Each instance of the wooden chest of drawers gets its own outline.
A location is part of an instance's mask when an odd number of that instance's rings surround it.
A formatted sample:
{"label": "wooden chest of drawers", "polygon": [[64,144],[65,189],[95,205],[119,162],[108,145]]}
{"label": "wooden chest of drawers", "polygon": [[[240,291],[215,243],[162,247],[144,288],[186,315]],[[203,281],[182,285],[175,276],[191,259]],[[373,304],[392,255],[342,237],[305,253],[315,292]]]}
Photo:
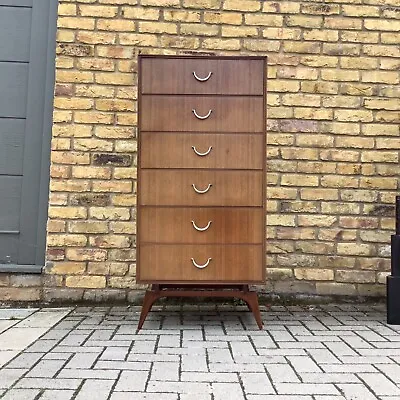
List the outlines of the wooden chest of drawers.
{"label": "wooden chest of drawers", "polygon": [[266,59],[258,57],[158,56],[139,56],[139,126],[137,279],[139,283],[178,285],[208,284],[217,285],[245,285],[265,282],[265,277],[265,130],[266,120],[265,81]]}

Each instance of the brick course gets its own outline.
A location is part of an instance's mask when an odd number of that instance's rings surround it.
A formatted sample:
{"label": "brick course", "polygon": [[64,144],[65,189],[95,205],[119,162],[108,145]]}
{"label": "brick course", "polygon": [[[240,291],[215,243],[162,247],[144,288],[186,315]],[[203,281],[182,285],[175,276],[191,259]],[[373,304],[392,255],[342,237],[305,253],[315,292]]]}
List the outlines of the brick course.
{"label": "brick course", "polygon": [[[90,298],[103,298],[93,294],[93,289],[115,291],[115,298],[127,298],[129,290],[135,289],[135,232],[137,124],[137,54],[189,54],[268,55],[268,230],[268,257],[266,290],[276,292],[381,296],[384,292],[385,275],[389,272],[389,240],[394,228],[394,198],[399,188],[400,107],[399,98],[400,67],[398,42],[400,29],[398,0],[332,0],[327,3],[315,1],[198,0],[60,0],[57,39],[57,60],[48,234],[48,265],[42,282],[31,294],[49,300],[66,297],[83,298],[86,289],[90,289]],[[13,297],[5,279],[0,281],[0,297]]]}

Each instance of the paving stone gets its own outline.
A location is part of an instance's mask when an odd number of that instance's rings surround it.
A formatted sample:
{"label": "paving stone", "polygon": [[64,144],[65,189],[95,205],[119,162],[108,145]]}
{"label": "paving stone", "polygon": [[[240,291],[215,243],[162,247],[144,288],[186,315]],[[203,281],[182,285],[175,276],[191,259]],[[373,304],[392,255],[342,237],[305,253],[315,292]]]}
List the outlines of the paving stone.
{"label": "paving stone", "polygon": [[181,365],[182,371],[208,371],[207,361],[204,353],[203,355],[182,355],[182,361]]}
{"label": "paving stone", "polygon": [[107,360],[124,361],[127,356],[129,351],[129,347],[107,347],[101,355],[100,358],[102,360]]}
{"label": "paving stone", "polygon": [[19,351],[5,350],[0,350],[0,368],[3,366],[19,354]]}
{"label": "paving stone", "polygon": [[123,370],[144,371],[149,371],[150,369],[150,362],[118,361],[104,361],[101,360],[97,361],[93,368],[96,369],[114,369]]}
{"label": "paving stone", "polygon": [[107,400],[109,397],[112,388],[114,384],[114,380],[110,381],[111,380],[101,380],[95,379],[93,380],[88,380],[84,383],[74,400],[86,400],[94,397],[98,400]]}
{"label": "paving stone", "polygon": [[268,377],[265,373],[248,373],[244,372],[239,374],[244,386],[244,390],[246,394],[274,394],[275,391]]}
{"label": "paving stone", "polygon": [[39,378],[50,378],[54,377],[57,373],[63,366],[65,364],[65,360],[42,360],[32,368],[25,377],[34,378],[32,377]]}
{"label": "paving stone", "polygon": [[81,383],[83,379],[59,379],[37,378],[23,378],[14,386],[17,388],[24,388],[55,389],[77,389]]}
{"label": "paving stone", "polygon": [[[113,392],[109,400],[128,400],[126,399],[133,400],[178,400],[179,395],[174,393],[155,393],[133,392]],[[196,400],[202,400],[197,395],[196,396]],[[179,400],[183,400],[182,394]],[[187,400],[193,400],[192,398]]]}
{"label": "paving stone", "polygon": [[116,384],[115,391],[144,391],[149,374],[149,371],[122,371],[122,372]]}
{"label": "paving stone", "polygon": [[274,394],[276,395],[247,395],[247,400],[314,400],[312,399],[314,398],[309,395],[302,395],[298,396],[298,395],[294,396],[288,395],[278,395]]}
{"label": "paving stone", "polygon": [[357,400],[377,400],[377,397],[366,387],[362,384],[337,384],[338,387],[345,397],[346,399]]}
{"label": "paving stone", "polygon": [[16,320],[9,320],[3,319],[5,320],[0,319],[0,333],[4,332],[5,331],[11,327],[15,325],[20,321]]}
{"label": "paving stone", "polygon": [[300,375],[303,382],[308,383],[358,383],[361,381],[354,374],[348,373],[301,373]]}
{"label": "paving stone", "polygon": [[53,326],[66,316],[68,315],[71,310],[69,309],[61,309],[58,311],[51,311],[47,312],[43,310],[37,312],[25,319],[18,324],[18,328],[22,328],[26,327],[33,328],[49,328]]}
{"label": "paving stone", "polygon": [[232,363],[233,361],[232,355],[229,349],[228,348],[224,349],[218,349],[210,348],[212,349],[207,349],[208,358],[210,363]]}
{"label": "paving stone", "polygon": [[245,400],[245,396],[241,387],[239,383],[212,383],[212,391],[215,400],[226,400],[227,396],[229,396],[229,400]]}
{"label": "paving stone", "polygon": [[47,340],[39,339],[31,345],[24,351],[29,352],[33,352],[37,353],[38,352],[47,352],[51,350],[58,342],[58,340]]}
{"label": "paving stone", "polygon": [[46,332],[49,329],[40,327],[36,328],[31,328],[27,329],[23,327],[19,327],[19,323],[16,327],[13,327],[2,333],[0,336],[1,350],[9,350],[22,351]]}
{"label": "paving stone", "polygon": [[34,364],[35,364],[43,357],[45,353],[21,353],[13,360],[7,365],[7,368],[32,368]]}
{"label": "paving stone", "polygon": [[170,347],[168,348],[175,347],[180,347],[180,343],[181,341],[180,334],[179,336],[175,336],[171,337],[167,336],[161,336],[158,343],[158,347]]}
{"label": "paving stone", "polygon": [[9,388],[19,379],[27,372],[27,369],[4,369],[0,371],[0,389],[7,389]]}
{"label": "paving stone", "polygon": [[330,373],[349,373],[370,372],[376,372],[376,368],[372,365],[368,364],[330,364],[332,365],[326,364],[322,364],[321,367],[325,372]]}
{"label": "paving stone", "polygon": [[384,375],[380,373],[361,373],[357,375],[361,378],[360,379],[364,381],[375,394],[379,396],[380,395],[397,396],[400,398],[400,389]]}
{"label": "paving stone", "polygon": [[219,373],[207,372],[183,372],[182,371],[180,381],[201,382],[238,382],[238,375],[235,373],[227,373],[223,372]]}
{"label": "paving stone", "polygon": [[336,357],[351,356],[356,356],[358,355],[350,346],[345,343],[341,341],[342,342],[324,342],[326,346]]}
{"label": "paving stone", "polygon": [[27,400],[33,400],[37,397],[41,390],[37,389],[13,389],[6,392],[6,393],[2,398],[2,400],[22,400],[20,399]]}
{"label": "paving stone", "polygon": [[39,399],[42,400],[71,400],[74,395],[75,391],[73,390],[68,390],[64,389],[62,390],[45,390]]}
{"label": "paving stone", "polygon": [[245,342],[230,342],[231,348],[233,354],[233,358],[236,359],[237,356],[256,356],[257,354],[254,347],[253,346],[249,341]]}
{"label": "paving stone", "polygon": [[168,382],[148,381],[147,392],[174,393],[182,393],[195,395],[199,394],[207,393],[211,393],[211,387],[209,383],[182,382]]}
{"label": "paving stone", "polygon": [[288,364],[268,364],[270,365],[266,366],[266,370],[275,384],[275,382],[288,383],[293,382],[295,383],[300,381],[298,377],[295,373],[292,367]]}
{"label": "paving stone", "polygon": [[72,357],[73,353],[64,353],[50,352],[46,354],[45,354],[42,359],[55,360],[63,360],[65,361]]}
{"label": "paving stone", "polygon": [[105,380],[110,379],[114,380],[118,378],[119,372],[118,370],[113,370],[109,369],[105,370],[97,369],[96,370],[92,369],[71,369],[64,368],[60,372],[56,378],[67,378],[67,379],[71,378],[92,379],[101,379]]}
{"label": "paving stone", "polygon": [[279,394],[308,394],[312,395],[319,394],[340,394],[336,388],[333,384],[315,383],[278,383],[274,386]]}
{"label": "paving stone", "polygon": [[297,356],[288,356],[287,358],[296,372],[299,373],[307,373],[305,372],[313,373],[317,373],[321,372],[321,370],[317,364],[309,357]]}
{"label": "paving stone", "polygon": [[154,381],[179,381],[179,375],[180,363],[166,362],[155,362],[152,369],[150,379]]}
{"label": "paving stone", "polygon": [[326,349],[309,349],[308,352],[316,363],[319,365],[320,364],[339,364],[341,363],[339,359],[338,358],[334,356],[332,352]]}
{"label": "paving stone", "polygon": [[97,353],[77,353],[79,354],[75,354],[65,367],[65,368],[74,369],[87,369],[91,368],[99,356]]}
{"label": "paving stone", "polygon": [[12,308],[2,308],[4,309],[0,309],[0,320],[11,320],[9,319],[21,320],[28,317],[40,309],[36,308],[22,308],[18,309]]}

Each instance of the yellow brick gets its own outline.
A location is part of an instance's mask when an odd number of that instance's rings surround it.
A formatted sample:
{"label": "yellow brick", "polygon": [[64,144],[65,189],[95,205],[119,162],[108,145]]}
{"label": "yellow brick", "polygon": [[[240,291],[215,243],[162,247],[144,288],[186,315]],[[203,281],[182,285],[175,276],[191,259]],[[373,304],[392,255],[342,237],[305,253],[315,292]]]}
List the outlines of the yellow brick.
{"label": "yellow brick", "polygon": [[95,75],[95,79],[96,83],[102,84],[115,85],[132,85],[133,83],[133,74],[127,73],[106,73],[100,72],[102,73],[96,73]]}
{"label": "yellow brick", "polygon": [[96,100],[96,109],[102,111],[136,111],[136,104],[133,100],[113,99],[100,99]]}
{"label": "yellow brick", "polygon": [[200,12],[190,11],[167,10],[163,10],[164,19],[165,21],[186,22],[200,22]]}
{"label": "yellow brick", "polygon": [[215,36],[218,34],[218,30],[219,30],[217,26],[212,26],[201,24],[192,24],[186,23],[188,24],[181,24],[180,31],[181,35],[190,35],[211,36]]}
{"label": "yellow brick", "polygon": [[258,29],[255,27],[245,27],[223,26],[221,36],[224,37],[245,37],[258,36]]}
{"label": "yellow brick", "polygon": [[80,58],[77,62],[77,67],[81,70],[95,70],[110,71],[114,71],[115,67],[114,61],[109,59],[99,58],[90,58],[88,59],[84,58]]}
{"label": "yellow brick", "polygon": [[202,48],[216,50],[239,50],[240,48],[240,40],[238,39],[205,39],[202,44]]}
{"label": "yellow brick", "polygon": [[398,44],[400,41],[400,33],[397,33],[391,32],[389,33],[381,33],[381,41],[382,43],[391,44]]}
{"label": "yellow brick", "polygon": [[249,39],[245,39],[244,42],[244,48],[255,52],[278,52],[280,47],[280,43],[279,41],[275,41],[269,40],[270,41],[263,40]]}
{"label": "yellow brick", "polygon": [[192,37],[183,37],[167,36],[163,36],[165,37],[161,37],[161,46],[166,48],[170,48],[170,47],[174,48],[185,49],[195,49],[199,48],[200,44],[200,40],[198,38]]}
{"label": "yellow brick", "polygon": [[245,24],[248,25],[257,25],[265,27],[279,27],[283,26],[283,16],[279,15],[259,14],[245,14]]}
{"label": "yellow brick", "polygon": [[136,152],[137,150],[137,142],[132,140],[130,141],[124,140],[120,140],[116,142],[115,149],[116,152]]}
{"label": "yellow brick", "polygon": [[115,168],[114,173],[114,178],[117,179],[125,179],[136,178],[137,176],[137,169],[135,168]]}
{"label": "yellow brick", "polygon": [[65,17],[59,17],[57,21],[57,26],[60,28],[76,29],[87,30],[94,30],[95,24],[95,19],[93,18],[87,18]]}
{"label": "yellow brick", "polygon": [[282,97],[282,104],[285,105],[302,105],[306,104],[307,106],[314,107],[312,106],[319,107],[321,104],[321,97],[317,95],[303,94],[284,94]]}
{"label": "yellow brick", "polygon": [[123,193],[128,193],[132,192],[132,182],[126,181],[102,181],[98,180],[100,181],[93,181],[92,184],[92,191],[95,192],[102,192]]}
{"label": "yellow brick", "polygon": [[76,233],[106,233],[108,230],[108,226],[106,222],[89,221],[87,220],[85,221],[76,221],[70,222],[68,223],[69,231],[69,232]]}
{"label": "yellow brick", "polygon": [[377,197],[378,195],[376,191],[360,190],[342,190],[341,193],[341,199],[345,201],[356,201],[364,203],[365,202],[377,202]]}
{"label": "yellow brick", "polygon": [[366,55],[372,56],[393,57],[400,57],[400,50],[398,46],[382,45],[377,45],[371,44],[373,45],[363,45],[363,53]]}
{"label": "yellow brick", "polygon": [[331,176],[328,175],[321,177],[321,187],[340,188],[357,188],[358,186],[358,178],[345,176]]}
{"label": "yellow brick", "polygon": [[360,6],[354,5],[342,5],[343,15],[348,16],[360,17],[364,16],[369,17],[374,16],[379,17],[380,12],[379,7],[375,6],[368,6],[364,5]]}
{"label": "yellow brick", "polygon": [[331,295],[342,295],[353,296],[357,294],[356,288],[354,284],[343,283],[329,282],[317,282],[316,285],[316,290],[318,294]]}
{"label": "yellow brick", "polygon": [[282,201],[281,204],[280,211],[284,213],[292,212],[301,213],[314,213],[318,212],[317,204],[316,202],[308,201],[310,202],[302,201]]}
{"label": "yellow brick", "polygon": [[316,69],[312,69],[307,67],[299,67],[283,66],[278,68],[277,74],[280,78],[284,78],[304,80],[306,79],[309,80],[313,80],[318,78],[318,72]]}
{"label": "yellow brick", "polygon": [[329,227],[336,223],[337,221],[337,216],[319,215],[299,215],[298,218],[298,225],[301,226],[306,226],[325,227]]}
{"label": "yellow brick", "polygon": [[65,283],[67,287],[76,288],[105,288],[106,284],[106,278],[103,276],[67,276],[66,279],[66,283]]}
{"label": "yellow brick", "polygon": [[96,17],[111,18],[116,16],[118,12],[118,7],[113,7],[108,5],[106,6],[81,5],[80,5],[79,4],[80,15],[87,17],[87,16]]}
{"label": "yellow brick", "polygon": [[376,148],[379,149],[400,149],[400,138],[376,138]]}
{"label": "yellow brick", "polygon": [[241,25],[242,21],[243,18],[241,13],[228,12],[209,12],[205,11],[204,14],[204,23],[217,24],[218,24]]}
{"label": "yellow brick", "polygon": [[50,268],[48,271],[46,266],[46,272],[48,272],[52,274],[58,274],[62,275],[66,274],[70,275],[79,274],[83,274],[85,271],[86,267],[85,263],[81,262],[55,262]]}
{"label": "yellow brick", "polygon": [[92,139],[81,139],[76,138],[75,140],[74,138],[74,149],[80,151],[112,151],[113,149],[113,143],[109,141],[96,139],[90,138]]}
{"label": "yellow brick", "polygon": [[52,141],[51,145],[51,149],[54,150],[69,150],[71,147],[71,140],[69,139],[64,139],[54,138]]}
{"label": "yellow brick", "polygon": [[360,239],[366,242],[379,243],[390,243],[390,239],[387,231],[380,230],[371,230],[367,231],[361,231],[360,233]]}
{"label": "yellow brick", "polygon": [[281,151],[281,155],[283,159],[293,159],[314,160],[318,160],[318,151],[317,149],[309,148],[301,148],[303,149],[295,148],[282,148]]}
{"label": "yellow brick", "polygon": [[263,37],[271,39],[278,39],[285,40],[283,39],[294,40],[300,40],[301,38],[301,29],[291,28],[283,28],[269,27],[264,29],[263,30]]}
{"label": "yellow brick", "polygon": [[134,21],[127,20],[121,19],[99,19],[97,23],[97,29],[101,31],[103,30],[106,31],[125,32],[131,32],[135,31],[135,25]]}
{"label": "yellow brick", "polygon": [[335,67],[337,66],[339,62],[339,58],[334,56],[324,56],[320,55],[316,56],[311,55],[301,56],[301,64],[312,67]]}
{"label": "yellow brick", "polygon": [[176,34],[177,32],[177,28],[176,24],[172,23],[164,23],[160,22],[156,23],[152,22],[139,22],[139,32],[152,33],[161,33]]}
{"label": "yellow brick", "polygon": [[399,76],[398,72],[378,71],[362,71],[362,81],[365,82],[381,83],[390,84],[398,84],[399,82]]}
{"label": "yellow brick", "polygon": [[356,57],[358,58],[350,57],[341,57],[340,62],[340,64],[342,68],[357,69],[377,69],[378,67],[378,60],[373,58],[363,57]]}
{"label": "yellow brick", "polygon": [[120,220],[130,220],[130,213],[129,209],[125,208],[117,207],[92,207],[88,209],[90,218],[101,220],[113,220],[111,221]]}
{"label": "yellow brick", "polygon": [[282,281],[282,280],[289,279],[293,277],[293,273],[292,269],[286,268],[267,268],[266,272],[268,281],[269,280]]}
{"label": "yellow brick", "polygon": [[171,7],[175,7],[180,6],[180,0],[141,0],[141,5],[144,6]]}
{"label": "yellow brick", "polygon": [[338,109],[334,111],[335,119],[335,120],[340,121],[369,122],[373,121],[373,115],[372,111],[364,110],[340,110]]}
{"label": "yellow brick", "polygon": [[297,195],[297,189],[289,188],[275,187],[277,188],[271,187],[267,189],[267,198],[272,199],[295,199]]}
{"label": "yellow brick", "polygon": [[269,214],[267,217],[267,225],[272,226],[289,226],[293,227],[296,226],[295,221],[295,216],[290,215],[276,214]]}
{"label": "yellow brick", "polygon": [[[359,135],[360,131],[360,127],[358,123],[354,123],[332,122],[326,122],[321,124],[321,132],[328,133],[332,133],[340,135]],[[339,138],[336,140],[340,140]]]}
{"label": "yellow brick", "polygon": [[375,120],[378,121],[389,122],[398,123],[399,121],[399,114],[396,110],[396,112],[384,111],[380,111],[376,113],[376,115]]}
{"label": "yellow brick", "polygon": [[86,218],[87,216],[87,212],[86,208],[82,207],[62,207],[52,206],[50,207],[49,208],[49,217],[52,218],[74,219]]}
{"label": "yellow brick", "polygon": [[76,123],[99,124],[112,124],[114,120],[114,118],[113,114],[109,113],[93,112],[75,112],[74,117],[74,119]]}
{"label": "yellow brick", "polygon": [[369,96],[373,94],[373,89],[372,85],[353,83],[345,83],[341,84],[341,94],[344,94],[358,96]]}
{"label": "yellow brick", "polygon": [[373,32],[348,31],[341,31],[340,37],[343,42],[348,42],[369,43],[378,43],[379,41],[379,33]]}
{"label": "yellow brick", "polygon": [[300,84],[298,81],[282,80],[270,80],[268,84],[268,90],[272,92],[298,92],[300,88]]}
{"label": "yellow brick", "polygon": [[333,114],[332,110],[327,109],[309,108],[303,107],[305,108],[295,108],[294,111],[294,117],[297,119],[305,119],[322,120],[326,119],[328,120],[332,119],[333,115]]}
{"label": "yellow brick", "polygon": [[352,56],[360,54],[361,46],[360,44],[356,44],[330,43],[324,43],[323,46],[323,54],[336,55],[352,55]]}
{"label": "yellow brick", "polygon": [[75,178],[90,178],[105,179],[109,179],[111,176],[111,169],[106,167],[92,167],[84,166],[86,167],[78,166],[77,166],[72,168],[72,176]]}
{"label": "yellow brick", "polygon": [[327,15],[329,15],[340,14],[340,5],[334,4],[328,5],[330,4],[303,4],[301,8],[301,12],[305,14]]}
{"label": "yellow brick", "polygon": [[[109,46],[103,46],[99,45],[96,49],[97,49],[97,55],[101,57],[113,58],[118,59],[118,58],[123,59],[130,59],[132,58],[133,50],[132,48],[125,46],[115,46],[117,45]],[[121,35],[119,35],[121,42]],[[141,35],[144,36],[148,36],[146,35]]]}
{"label": "yellow brick", "polygon": [[[159,20],[160,15],[160,11],[157,9],[150,8],[128,7],[123,7],[122,9],[122,13],[123,17],[129,19],[132,23],[137,20],[151,20],[155,21]],[[169,11],[172,13],[175,11]]]}
{"label": "yellow brick", "polygon": [[338,163],[337,168],[337,173],[341,175],[355,175],[362,174],[362,167],[366,167],[358,163],[350,164],[352,163]]}
{"label": "yellow brick", "polygon": [[94,237],[90,237],[90,241],[89,242],[90,246],[102,248],[129,248],[131,245],[131,241],[129,237],[128,236],[118,235],[98,235]]}
{"label": "yellow brick", "polygon": [[391,151],[366,151],[361,154],[361,161],[365,162],[369,162],[398,163],[399,159],[398,152],[394,151],[390,152]]}
{"label": "yellow brick", "polygon": [[110,277],[109,279],[109,283],[110,287],[123,289],[124,288],[131,288],[135,286],[136,280],[134,277]]}
{"label": "yellow brick", "polygon": [[308,40],[328,42],[332,41],[334,42],[338,41],[339,37],[338,31],[336,30],[324,30],[312,29],[310,30],[304,31],[303,34],[304,40]]}
{"label": "yellow brick", "polygon": [[81,31],[77,33],[77,41],[82,43],[89,44],[114,44],[116,41],[116,34],[114,33],[108,33],[96,31],[97,32],[91,32]]}
{"label": "yellow brick", "polygon": [[76,15],[77,13],[77,7],[75,4],[71,4],[61,3],[58,7],[58,14],[59,16],[68,15]]}
{"label": "yellow brick", "polygon": [[368,244],[356,243],[338,243],[337,246],[337,254],[342,255],[348,255],[359,256],[366,255],[364,256],[372,255],[373,253],[373,248],[372,246]]}
{"label": "yellow brick", "polygon": [[119,195],[114,195],[112,198],[112,204],[115,206],[126,206],[131,207],[136,206],[137,202],[137,200],[136,195],[132,194],[123,194]]}
{"label": "yellow brick", "polygon": [[50,190],[52,191],[71,192],[82,191],[82,192],[91,190],[90,189],[90,184],[88,181],[80,180],[55,180],[53,179],[50,183]]}
{"label": "yellow brick", "polygon": [[[56,68],[63,69],[70,69],[74,67],[74,62],[73,58],[69,57],[65,57],[59,56],[58,57],[56,61]],[[72,40],[74,40],[73,38]]]}
{"label": "yellow brick", "polygon": [[152,47],[157,45],[158,41],[157,35],[147,34],[124,33],[120,33],[122,34],[119,34],[119,38],[120,44],[125,45],[139,46],[143,47],[150,46]]}
{"label": "yellow brick", "polygon": [[338,84],[330,82],[301,82],[301,91],[304,93],[311,93],[332,94],[337,94],[338,92]]}
{"label": "yellow brick", "polygon": [[293,109],[290,107],[275,107],[269,109],[269,118],[274,119],[280,119],[280,118],[284,119],[293,118]]}
{"label": "yellow brick", "polygon": [[339,202],[341,203],[329,202],[321,202],[321,212],[325,214],[335,214],[339,215],[346,214],[351,214],[358,215],[360,212],[360,205],[356,203],[345,203]]}
{"label": "yellow brick", "polygon": [[[71,43],[75,41],[75,32],[71,30],[63,29],[58,29],[57,34],[57,43],[59,44],[63,42],[66,43]],[[63,63],[59,61],[61,60],[56,60],[58,66],[59,65]],[[60,47],[57,52],[58,54],[61,50],[61,49]]]}
{"label": "yellow brick", "polygon": [[75,89],[76,93],[77,96],[84,97],[96,98],[98,97],[105,98],[109,98],[114,96],[114,87],[110,86],[111,87],[107,87],[102,85],[76,85]]}
{"label": "yellow brick", "polygon": [[363,22],[361,18],[342,18],[338,17],[334,16],[336,17],[325,17],[324,26],[325,28],[332,29],[343,29],[350,30],[348,29],[361,30],[362,28],[362,22]]}
{"label": "yellow brick", "polygon": [[[243,12],[248,11],[259,11],[261,8],[261,3],[260,1],[248,0],[225,0],[223,5],[223,9],[226,10],[234,10]],[[197,3],[199,1],[195,0],[191,0],[189,1]],[[217,5],[219,6],[220,2],[216,1]]]}
{"label": "yellow brick", "polygon": [[360,75],[358,71],[349,70],[327,69],[322,69],[321,72],[321,76],[322,80],[333,81],[338,81],[342,82],[349,81],[358,81],[359,79],[359,75]]}
{"label": "yellow brick", "polygon": [[93,82],[93,74],[92,72],[82,71],[72,71],[58,70],[56,73],[56,81],[59,82],[83,83],[89,83]]}
{"label": "yellow brick", "polygon": [[368,18],[370,19],[365,19],[364,24],[365,28],[368,30],[389,31],[398,32],[399,30],[399,21],[397,20],[386,20],[381,18],[377,19],[376,19]]}
{"label": "yellow brick", "polygon": [[338,200],[339,196],[339,193],[337,189],[325,189],[320,188],[316,189],[301,189],[300,192],[300,198],[303,200]]}
{"label": "yellow brick", "polygon": [[334,138],[330,136],[326,135],[319,134],[315,135],[311,134],[299,134],[296,140],[296,144],[301,147],[333,147],[334,143]]}
{"label": "yellow brick", "polygon": [[290,227],[278,227],[277,230],[277,238],[281,239],[300,240],[298,239],[307,240],[316,239],[316,229],[314,228],[296,228],[296,230],[294,230]]}
{"label": "yellow brick", "polygon": [[319,180],[318,176],[309,175],[295,174],[284,174],[281,178],[281,185],[284,186],[318,186],[318,182]]}
{"label": "yellow brick", "polygon": [[65,234],[61,235],[48,235],[47,238],[47,245],[51,247],[57,247],[67,246],[76,247],[85,246],[87,242],[87,240],[86,236],[82,235],[74,235],[70,234],[66,235]]}
{"label": "yellow brick", "polygon": [[368,109],[389,110],[400,110],[400,103],[398,99],[396,99],[372,98],[368,99],[368,98],[364,100],[364,107]]}
{"label": "yellow brick", "polygon": [[285,41],[283,44],[283,48],[284,52],[291,53],[320,53],[321,48],[321,44],[317,42],[307,42],[289,41]]}
{"label": "yellow brick", "polygon": [[377,177],[362,177],[360,180],[360,187],[362,188],[375,189],[392,189],[392,190],[396,189],[397,185],[397,179],[395,178]]}
{"label": "yellow brick", "polygon": [[78,98],[72,97],[68,98],[60,97],[56,97],[54,101],[54,106],[55,108],[64,109],[74,109],[87,110],[92,108],[93,106],[93,100],[89,99]]}
{"label": "yellow brick", "polygon": [[117,121],[118,125],[128,125],[130,126],[135,125],[133,126],[137,125],[137,114],[135,113],[131,113],[127,114],[118,114],[117,117]]}
{"label": "yellow brick", "polygon": [[47,225],[47,231],[50,233],[61,233],[66,232],[66,223],[65,221],[57,220],[48,220]]}
{"label": "yellow brick", "polygon": [[318,16],[306,16],[296,15],[294,16],[288,16],[286,20],[287,27],[288,26],[298,26],[306,28],[318,28],[322,27],[323,22],[323,18]]}
{"label": "yellow brick", "polygon": [[325,281],[334,280],[334,274],[332,270],[320,269],[295,268],[295,272],[294,273],[296,278],[302,280]]}
{"label": "yellow brick", "polygon": [[303,161],[304,162],[299,161],[297,167],[297,172],[302,173],[315,173],[316,170],[320,173],[325,173],[332,174],[336,172],[336,163],[332,163],[324,161],[325,162]]}
{"label": "yellow brick", "polygon": [[86,153],[78,152],[73,152],[69,151],[65,152],[61,151],[53,151],[51,155],[51,158],[52,162],[60,164],[82,164],[80,165],[89,164],[90,162],[90,155]]}
{"label": "yellow brick", "polygon": [[[54,192],[49,194],[49,204],[54,205],[67,205],[68,203],[68,194]],[[49,219],[48,222],[50,222]],[[51,221],[54,222],[54,221],[55,220]]]}
{"label": "yellow brick", "polygon": [[132,221],[128,222],[123,222],[117,221],[119,222],[111,222],[110,225],[110,230],[116,234],[120,233],[125,234],[136,234],[136,223]]}

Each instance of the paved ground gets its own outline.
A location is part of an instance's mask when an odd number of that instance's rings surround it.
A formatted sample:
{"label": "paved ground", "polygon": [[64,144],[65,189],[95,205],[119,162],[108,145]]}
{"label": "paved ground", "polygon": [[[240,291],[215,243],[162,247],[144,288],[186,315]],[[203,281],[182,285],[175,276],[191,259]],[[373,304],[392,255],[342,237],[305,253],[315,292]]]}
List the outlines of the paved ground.
{"label": "paved ground", "polygon": [[263,309],[264,331],[258,331],[251,315],[243,307],[203,304],[195,306],[169,305],[166,310],[158,306],[149,316],[142,331],[135,333],[140,307],[85,307],[50,309],[0,309],[0,398],[4,400],[17,399],[66,400],[70,399],[151,400],[240,400],[400,400],[400,327],[385,325],[385,306],[359,306],[347,305],[312,307],[273,307],[269,310]]}

